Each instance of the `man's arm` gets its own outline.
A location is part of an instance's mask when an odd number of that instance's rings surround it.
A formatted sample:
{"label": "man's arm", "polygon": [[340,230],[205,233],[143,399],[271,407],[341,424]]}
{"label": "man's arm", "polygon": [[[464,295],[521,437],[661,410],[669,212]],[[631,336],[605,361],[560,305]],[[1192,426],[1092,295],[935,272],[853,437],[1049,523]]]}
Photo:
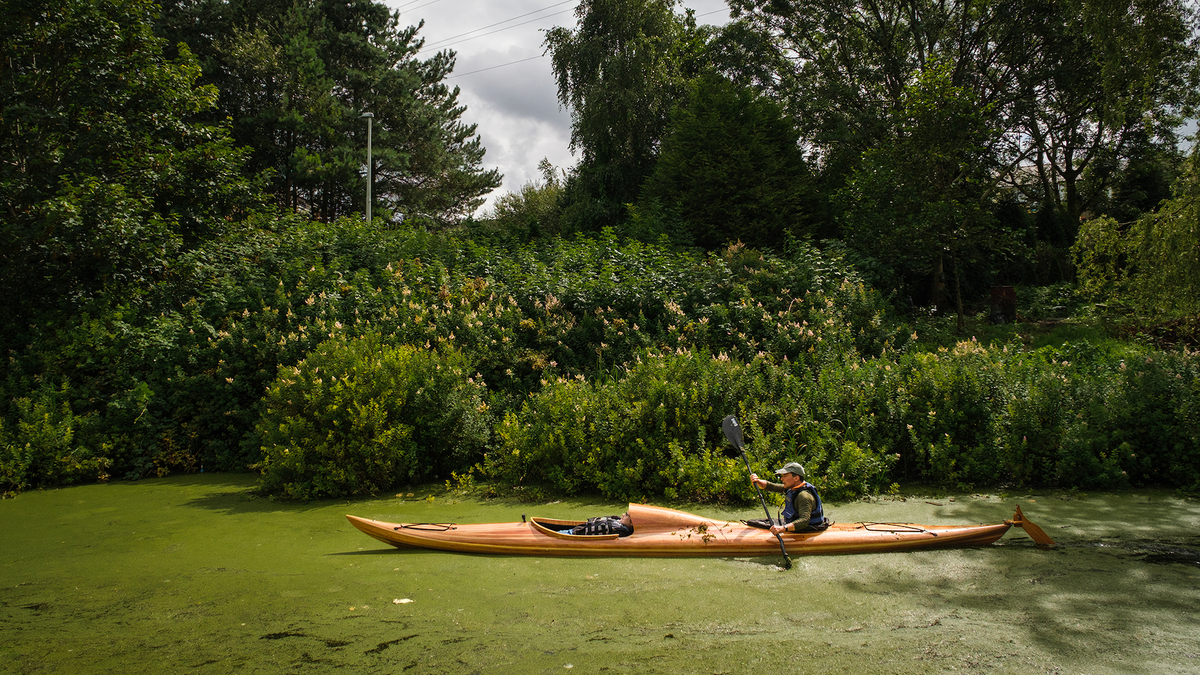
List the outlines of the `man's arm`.
{"label": "man's arm", "polygon": [[787,493],[787,488],[783,485],[763,480],[759,484],[762,489],[769,492],[778,493]]}
{"label": "man's arm", "polygon": [[759,478],[756,473],[751,473],[751,482],[761,489],[776,493],[786,493],[787,489],[784,485],[770,482],[765,479]]}

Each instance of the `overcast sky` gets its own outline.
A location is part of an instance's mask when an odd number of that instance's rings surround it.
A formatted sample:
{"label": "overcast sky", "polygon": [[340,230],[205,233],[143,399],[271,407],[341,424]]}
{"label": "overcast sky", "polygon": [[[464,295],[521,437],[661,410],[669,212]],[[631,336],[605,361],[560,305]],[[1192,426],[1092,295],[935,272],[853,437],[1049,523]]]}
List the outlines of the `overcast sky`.
{"label": "overcast sky", "polygon": [[[418,57],[426,58],[446,48],[457,53],[456,66],[446,84],[461,88],[460,102],[468,107],[462,119],[475,124],[487,152],[483,161],[485,168],[498,168],[505,178],[502,186],[489,199],[520,188],[527,182],[541,178],[536,167],[543,157],[559,168],[570,168],[576,161],[569,150],[570,114],[559,107],[549,56],[543,56],[544,31],[557,26],[575,27],[575,0],[383,0],[389,7],[400,12],[401,25],[415,25],[424,20],[419,36],[425,39],[425,50]],[[698,23],[722,25],[729,20],[725,0],[684,0],[684,6],[695,9]]]}

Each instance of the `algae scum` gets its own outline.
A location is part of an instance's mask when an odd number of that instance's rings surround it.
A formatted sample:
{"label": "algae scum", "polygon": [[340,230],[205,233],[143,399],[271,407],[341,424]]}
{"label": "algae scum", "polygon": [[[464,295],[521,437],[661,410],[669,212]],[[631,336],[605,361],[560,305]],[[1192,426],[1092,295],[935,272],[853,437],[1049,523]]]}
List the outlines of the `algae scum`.
{"label": "algae scum", "polygon": [[[976,549],[799,558],[790,572],[777,568],[778,559],[572,559],[476,556],[388,549],[349,526],[343,514],[407,522],[497,522],[518,520],[522,514],[575,518],[621,512],[623,505],[578,501],[541,505],[439,498],[431,501],[391,499],[288,505],[249,498],[250,477],[203,475],[34,492],[0,503],[0,673],[304,673],[527,673],[550,672],[673,673],[1200,673],[1200,504],[1160,492],[1127,492],[1068,499],[1045,495],[932,498],[830,505],[835,520],[940,523],[999,522],[1018,506],[1061,544],[1054,550],[1040,550],[1018,529],[995,545]],[[755,512],[671,505],[722,519],[754,517]]]}

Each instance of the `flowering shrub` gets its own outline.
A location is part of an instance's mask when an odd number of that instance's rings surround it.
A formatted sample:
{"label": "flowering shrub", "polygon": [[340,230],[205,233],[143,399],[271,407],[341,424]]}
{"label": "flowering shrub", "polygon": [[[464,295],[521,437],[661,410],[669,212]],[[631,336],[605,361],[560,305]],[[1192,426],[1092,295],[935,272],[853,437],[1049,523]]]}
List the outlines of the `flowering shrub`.
{"label": "flowering shrub", "polygon": [[[804,462],[813,481],[831,500],[879,490],[900,478],[954,487],[1017,485],[1091,488],[1155,484],[1200,491],[1200,381],[1196,354],[1155,352],[1131,345],[1076,343],[1038,349],[968,342],[922,352],[915,333],[887,317],[883,302],[837,257],[798,243],[782,256],[735,247],[703,256],[613,238],[548,240],[538,247],[488,248],[415,229],[379,232],[347,219],[330,224],[276,221],[188,253],[140,295],[98,299],[88,311],[26,327],[30,342],[9,350],[6,377],[0,381],[0,490],[10,492],[74,481],[260,467],[267,492],[303,497],[368,493],[390,482],[447,478],[480,462],[497,483],[630,498],[656,495],[689,500],[740,501],[754,498],[739,459],[718,432],[724,414],[740,416],[759,473],[791,460]],[[487,433],[474,429],[452,454],[427,455],[401,410],[384,407],[364,375],[339,404],[368,406],[335,426],[358,429],[335,443],[324,426],[334,413],[317,408],[288,409],[279,392],[302,386],[295,369],[366,367],[368,345],[396,363],[388,381],[422,377],[425,361],[457,369],[488,414],[471,420],[495,419],[495,446],[484,462]],[[289,456],[302,438],[315,444],[298,459]],[[335,455],[356,469],[331,469]]]}
{"label": "flowering shrub", "polygon": [[464,357],[407,346],[388,347],[376,334],[353,338],[336,337],[322,344],[297,366],[284,370],[267,392],[263,415],[256,428],[262,447],[262,460],[254,467],[262,473],[260,488],[264,493],[295,499],[311,499],[375,494],[398,484],[421,482],[469,468],[489,440],[491,420],[483,399],[484,385],[474,378]]}

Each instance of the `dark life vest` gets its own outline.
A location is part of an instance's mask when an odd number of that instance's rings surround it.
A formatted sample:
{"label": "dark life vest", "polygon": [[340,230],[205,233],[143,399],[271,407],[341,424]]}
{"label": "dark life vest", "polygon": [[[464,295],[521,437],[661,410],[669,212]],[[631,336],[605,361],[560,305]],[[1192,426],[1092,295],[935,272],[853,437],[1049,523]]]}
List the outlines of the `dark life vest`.
{"label": "dark life vest", "polygon": [[627,536],[633,533],[633,529],[621,523],[619,516],[607,516],[590,518],[583,524],[576,526],[572,529],[571,533],[577,535],[594,535],[617,534],[621,536]]}
{"label": "dark life vest", "polygon": [[807,483],[803,487],[790,490],[785,494],[785,507],[780,517],[784,523],[789,523],[799,516],[794,501],[800,491],[808,491],[814,499],[814,507],[810,514],[808,526],[812,528],[819,528],[824,525],[823,504],[814,486]]}

